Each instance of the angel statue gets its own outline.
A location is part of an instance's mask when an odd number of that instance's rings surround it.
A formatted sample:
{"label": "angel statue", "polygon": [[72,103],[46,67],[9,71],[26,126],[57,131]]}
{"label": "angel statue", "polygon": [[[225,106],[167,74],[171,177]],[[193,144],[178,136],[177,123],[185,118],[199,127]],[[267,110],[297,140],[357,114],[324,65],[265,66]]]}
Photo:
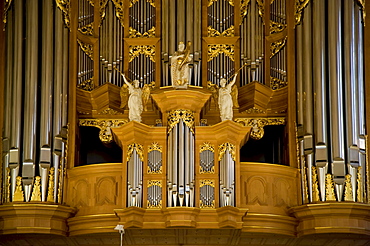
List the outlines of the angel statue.
{"label": "angel statue", "polygon": [[238,99],[238,90],[236,85],[234,85],[237,77],[237,72],[230,83],[226,85],[227,81],[226,79],[222,78],[220,81],[220,85],[221,87],[216,86],[218,85],[212,84],[209,80],[208,84],[208,88],[212,93],[215,103],[217,102],[219,106],[220,114],[221,121],[230,120],[232,120],[233,116],[233,107],[239,108],[237,97]]}
{"label": "angel statue", "polygon": [[143,110],[147,111],[146,105],[149,100],[151,91],[155,85],[155,81],[149,84],[145,84],[142,89],[139,86],[139,81],[134,79],[133,83],[134,85],[128,82],[124,74],[121,74],[125,83],[121,88],[120,95],[121,99],[121,103],[120,108],[124,108],[128,104],[129,112],[129,120],[131,121],[135,120],[136,121],[141,122],[141,114]]}
{"label": "angel statue", "polygon": [[172,55],[171,60],[171,70],[172,86],[175,88],[187,88],[188,82],[189,84],[190,74],[190,69],[189,64],[192,60],[191,56],[190,55],[190,49],[191,43],[190,40],[187,44],[186,48],[185,49],[185,44],[181,41],[178,45],[178,51],[177,51]]}

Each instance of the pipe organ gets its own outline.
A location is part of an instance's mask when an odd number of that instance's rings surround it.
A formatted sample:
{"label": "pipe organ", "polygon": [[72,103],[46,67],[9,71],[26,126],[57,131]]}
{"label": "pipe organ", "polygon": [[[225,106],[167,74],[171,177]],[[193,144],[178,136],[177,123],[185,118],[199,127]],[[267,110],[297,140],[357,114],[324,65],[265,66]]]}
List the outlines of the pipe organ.
{"label": "pipe organ", "polygon": [[50,1],[45,1],[43,5],[37,1],[26,1],[16,0],[8,11],[8,26],[6,30],[7,48],[7,61],[5,83],[5,95],[3,147],[3,184],[4,190],[2,198],[2,202],[26,201],[46,201],[62,203],[63,187],[65,173],[68,130],[67,106],[68,76],[68,43],[69,32],[63,21],[63,13]]}
{"label": "pipe organ", "polygon": [[[364,99],[363,42],[363,23],[361,17],[361,8],[356,1],[347,1],[342,3],[337,1],[329,1],[328,5],[321,1],[311,1],[306,8],[301,24],[297,26],[297,67],[298,123],[301,127],[300,150],[301,164],[307,172],[302,174],[304,182],[303,193],[307,192],[308,196],[303,196],[303,202],[330,201],[353,201],[364,202],[364,172],[366,168],[365,119],[365,112],[361,105],[365,105]],[[327,27],[329,32],[324,32]],[[352,189],[352,193],[346,192]]]}
{"label": "pipe organ", "polygon": [[139,144],[133,144],[128,146],[127,161],[127,176],[128,174],[127,181],[127,206],[129,207],[131,206],[142,207],[143,193],[143,151],[142,148],[144,147]]}

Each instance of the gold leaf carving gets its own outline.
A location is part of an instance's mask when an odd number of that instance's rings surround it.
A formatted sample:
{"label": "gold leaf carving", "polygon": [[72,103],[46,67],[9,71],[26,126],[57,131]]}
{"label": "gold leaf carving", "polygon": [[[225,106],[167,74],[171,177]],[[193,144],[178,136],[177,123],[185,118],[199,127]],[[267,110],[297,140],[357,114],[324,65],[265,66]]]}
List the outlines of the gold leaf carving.
{"label": "gold leaf carving", "polygon": [[245,111],[247,114],[266,114],[266,112],[262,110],[255,107],[253,107]]}
{"label": "gold leaf carving", "polygon": [[153,26],[153,27],[146,32],[145,32],[142,34],[138,31],[133,28],[134,27],[129,27],[129,38],[151,38],[155,37],[155,26]]}
{"label": "gold leaf carving", "polygon": [[344,194],[344,200],[347,201],[354,201],[353,198],[353,193],[351,179],[352,176],[349,174],[348,173],[345,177],[345,181]]}
{"label": "gold leaf carving", "polygon": [[[208,0],[208,7],[210,7],[213,3],[219,1],[217,0]],[[232,6],[234,6],[234,0],[225,0],[229,2],[228,3]]]}
{"label": "gold leaf carving", "polygon": [[100,21],[99,27],[101,26],[102,22],[105,17],[105,9],[108,2],[108,0],[100,0],[99,5]]}
{"label": "gold leaf carving", "polygon": [[317,169],[315,166],[312,166],[312,201],[315,202],[320,201],[319,194],[318,184]]}
{"label": "gold leaf carving", "polygon": [[162,153],[162,146],[160,145],[156,142],[152,143],[152,144],[148,146],[148,153],[150,153],[152,151],[156,150]]}
{"label": "gold leaf carving", "polygon": [[334,191],[334,182],[331,174],[327,173],[329,174],[326,174],[326,201],[336,201],[336,199]]}
{"label": "gold leaf carving", "polygon": [[190,128],[191,131],[194,135],[194,115],[192,111],[191,110],[187,110],[179,109],[178,110],[174,110],[170,111],[168,115],[168,133],[170,133],[174,126],[179,122],[181,118],[183,122],[184,122],[186,126]]}
{"label": "gold leaf carving", "polygon": [[282,23],[276,22],[271,20],[270,23],[270,34],[278,33],[283,31],[286,27],[287,25]]}
{"label": "gold leaf carving", "polygon": [[233,161],[236,161],[236,150],[235,145],[234,145],[230,143],[227,142],[222,144],[219,147],[219,154],[218,161],[221,161],[223,157],[226,152],[226,150],[228,150],[232,157]]}
{"label": "gold leaf carving", "polygon": [[8,166],[6,169],[6,175],[7,181],[6,179],[5,195],[5,202],[10,202],[10,192],[11,180],[10,169]]}
{"label": "gold leaf carving", "polygon": [[241,0],[240,9],[241,15],[240,17],[242,23],[242,21],[245,17],[246,16],[248,15],[248,7],[249,9],[250,0]]}
{"label": "gold leaf carving", "polygon": [[303,9],[307,6],[310,0],[296,0],[295,3],[295,23],[296,25],[300,24],[301,20],[302,14]]}
{"label": "gold leaf carving", "polygon": [[141,144],[133,143],[128,146],[128,151],[126,161],[127,159],[127,163],[129,161],[135,149],[141,161],[144,161],[143,152],[143,146]]}
{"label": "gold leaf carving", "polygon": [[84,43],[78,39],[77,40],[77,41],[80,47],[84,53],[88,56],[89,56],[90,59],[93,60],[93,45]]}
{"label": "gold leaf carving", "polygon": [[100,115],[119,115],[123,114],[123,113],[110,108],[108,108],[98,113]]}
{"label": "gold leaf carving", "polygon": [[12,0],[5,0],[4,5],[3,19],[4,27],[4,29],[7,22],[7,14],[10,7],[12,3]]}
{"label": "gold leaf carving", "polygon": [[[200,188],[204,187],[205,186],[209,186],[213,188],[215,188],[215,180],[211,179],[204,179],[199,181],[200,183]],[[203,200],[200,200],[200,205],[199,203],[200,208],[215,208],[215,201],[214,198],[208,206],[208,204],[204,204]]]}
{"label": "gold leaf carving", "polygon": [[138,46],[129,46],[129,62],[132,62],[135,58],[141,54],[143,54],[147,57],[149,57],[151,61],[155,62],[155,46],[153,45],[140,45]]}
{"label": "gold leaf carving", "polygon": [[286,36],[284,39],[271,43],[270,48],[270,53],[271,51],[270,58],[271,58],[275,55],[285,46],[286,42],[286,38],[287,40]]}
{"label": "gold leaf carving", "polygon": [[50,202],[54,202],[54,184],[55,186],[54,179],[54,167],[51,167],[49,171],[49,177],[48,192],[47,201]]}
{"label": "gold leaf carving", "polygon": [[79,121],[79,125],[82,126],[89,126],[96,127],[100,129],[99,136],[100,140],[104,143],[109,143],[113,141],[113,139],[111,129],[113,127],[119,127],[129,122],[126,120],[122,120],[102,119],[80,119]]}
{"label": "gold leaf carving", "polygon": [[113,4],[114,2],[116,13],[116,17],[119,19],[122,26],[123,28],[124,26],[124,0],[112,0]]}
{"label": "gold leaf carving", "polygon": [[267,125],[285,125],[285,118],[283,117],[278,117],[276,118],[236,118],[234,121],[244,126],[251,126],[252,128],[250,135],[251,138],[258,140],[262,138],[264,134],[264,130],[263,127]]}
{"label": "gold leaf carving", "polygon": [[18,176],[16,178],[16,185],[14,194],[13,199],[13,201],[19,201],[23,202],[24,200],[24,194],[22,188],[22,177]]}
{"label": "gold leaf carving", "polygon": [[212,145],[212,144],[208,142],[204,142],[200,147],[200,152],[202,152],[206,150],[208,150],[212,152],[214,152],[214,145]]}
{"label": "gold leaf carving", "polygon": [[[151,6],[155,7],[155,0],[146,0],[147,3],[150,3]],[[130,4],[129,7],[132,7],[135,3],[139,1],[140,0],[130,0]]]}
{"label": "gold leaf carving", "polygon": [[91,24],[88,24],[84,26],[78,28],[78,29],[82,34],[87,35],[93,35],[93,23],[89,23]]}
{"label": "gold leaf carving", "polygon": [[228,29],[225,30],[221,33],[215,29],[210,26],[208,26],[208,37],[234,37],[235,28],[232,24]]}
{"label": "gold leaf carving", "polygon": [[264,23],[264,0],[257,0],[257,4],[259,12],[259,16],[262,18],[262,22]]}
{"label": "gold leaf carving", "polygon": [[271,76],[270,78],[271,82],[270,81],[270,86],[272,90],[276,90],[287,86],[289,82],[281,80],[277,78]]}
{"label": "gold leaf carving", "polygon": [[70,0],[57,0],[55,1],[58,8],[63,12],[64,20],[65,25],[70,29]]}
{"label": "gold leaf carving", "polygon": [[152,186],[155,186],[162,187],[162,181],[160,180],[148,180],[148,187],[147,185],[148,188]]}
{"label": "gold leaf carving", "polygon": [[357,172],[357,202],[364,202],[363,183],[362,185],[362,168],[363,167],[359,166]]}
{"label": "gold leaf carving", "polygon": [[41,187],[40,180],[41,180],[40,176],[36,176],[35,178],[35,182],[33,186],[33,189],[31,197],[31,201],[41,201]]}
{"label": "gold leaf carving", "polygon": [[219,55],[219,54],[223,53],[227,56],[233,61],[234,61],[234,45],[222,44],[217,44],[215,45],[208,45],[208,57],[207,61],[209,62]]}
{"label": "gold leaf carving", "polygon": [[92,91],[94,88],[93,77],[91,78],[86,80],[77,85],[77,88],[87,91]]}
{"label": "gold leaf carving", "polygon": [[362,12],[362,20],[365,27],[366,10],[365,7],[365,0],[357,0],[357,1],[360,6],[360,8]]}
{"label": "gold leaf carving", "polygon": [[[147,208],[162,208],[162,200],[155,200],[159,198],[159,196],[157,193],[157,197],[154,198],[154,200],[147,200]],[[162,181],[160,180],[148,180],[147,184],[147,188],[154,186],[156,186],[162,188]],[[161,196],[160,199],[162,199]]]}

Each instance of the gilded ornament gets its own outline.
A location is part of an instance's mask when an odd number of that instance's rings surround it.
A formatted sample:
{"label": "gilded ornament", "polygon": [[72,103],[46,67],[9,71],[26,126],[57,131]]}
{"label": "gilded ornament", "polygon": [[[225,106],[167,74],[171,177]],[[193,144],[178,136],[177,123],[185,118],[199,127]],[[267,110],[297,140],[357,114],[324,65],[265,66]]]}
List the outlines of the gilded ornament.
{"label": "gilded ornament", "polygon": [[[151,5],[151,6],[155,7],[155,0],[147,0],[145,1]],[[136,5],[136,2],[140,1],[138,0],[130,0],[130,6],[129,4],[130,9],[135,3]]]}
{"label": "gilded ornament", "polygon": [[334,182],[331,174],[327,173],[329,174],[326,174],[326,192],[326,201],[336,201],[336,199],[334,189]]}
{"label": "gilded ornament", "polygon": [[55,1],[57,6],[63,13],[65,25],[66,25],[69,30],[70,28],[70,0],[57,0]]}
{"label": "gilded ornament", "polygon": [[[200,203],[200,208],[215,208],[215,202],[214,198],[212,201],[207,201],[207,204],[204,204],[204,202],[201,198]],[[213,180],[200,180],[200,188],[204,187],[205,186],[209,186],[213,188],[215,187],[215,181]],[[212,196],[207,199],[213,198],[213,196]]]}
{"label": "gilded ornament", "polygon": [[270,20],[270,34],[278,33],[283,31],[286,27],[288,25],[281,23]]}
{"label": "gilded ornament", "polygon": [[92,91],[94,88],[93,77],[89,79],[84,81],[77,85],[77,88],[87,91]]}
{"label": "gilded ornament", "polygon": [[344,201],[353,201],[353,193],[351,179],[352,176],[349,174],[348,173],[345,177],[345,181],[344,194]]}
{"label": "gilded ornament", "polygon": [[16,178],[16,185],[14,194],[13,199],[14,202],[18,202],[17,201],[23,202],[24,200],[24,194],[22,188],[22,177],[18,176]]}
{"label": "gilded ornament", "polygon": [[296,25],[300,24],[302,16],[302,12],[303,10],[308,4],[310,0],[296,0],[295,3],[295,25]]}
{"label": "gilded ornament", "polygon": [[100,21],[99,27],[101,26],[102,22],[105,17],[106,12],[105,14],[105,12],[106,6],[108,2],[108,0],[100,0],[99,5]]}
{"label": "gilded ornament", "polygon": [[100,115],[119,115],[123,114],[123,113],[110,108],[108,108],[98,113]]}
{"label": "gilded ornament", "polygon": [[128,146],[128,151],[126,161],[127,159],[127,163],[129,161],[135,149],[141,161],[144,161],[143,152],[143,146],[141,144],[133,143]]}
{"label": "gilded ornament", "polygon": [[87,0],[91,6],[94,6],[94,0]]}
{"label": "gilded ornament", "polygon": [[4,5],[3,19],[4,27],[4,29],[7,22],[7,14],[10,7],[12,3],[12,0],[5,0]]}
{"label": "gilded ornament", "polygon": [[357,170],[357,202],[364,202],[363,186],[362,181],[362,168],[360,165]]}
{"label": "gilded ornament", "polygon": [[82,51],[92,60],[93,60],[93,45],[84,43],[78,39],[77,40],[77,41]]}
{"label": "gilded ornament", "polygon": [[365,7],[365,0],[357,0],[357,1],[360,6],[360,8],[362,12],[362,21],[365,27],[366,10]]}
{"label": "gilded ornament", "polygon": [[112,0],[112,1],[114,4],[115,8],[116,16],[119,20],[123,28],[124,26],[124,0]]}
{"label": "gilded ornament", "polygon": [[270,58],[272,58],[274,56],[285,46],[287,38],[285,37],[284,39],[271,43],[270,48],[270,53],[271,51]]}
{"label": "gilded ornament", "polygon": [[[217,0],[208,0],[208,7],[210,7],[213,3],[219,1]],[[234,0],[224,0],[229,2],[228,3],[232,6],[234,6]]]}
{"label": "gilded ornament", "polygon": [[259,109],[255,107],[252,107],[245,111],[247,114],[265,114],[267,113],[263,110]]}
{"label": "gilded ornament", "polygon": [[228,29],[225,30],[221,33],[215,29],[210,26],[208,26],[208,37],[234,37],[235,28],[232,24]]}
{"label": "gilded ornament", "polygon": [[281,80],[275,77],[272,77],[271,75],[270,79],[271,83],[270,81],[270,87],[272,90],[276,90],[287,86],[289,82]]}
{"label": "gilded ornament", "polygon": [[168,117],[168,133],[170,133],[175,125],[179,123],[180,119],[182,119],[182,120],[186,126],[190,128],[190,130],[194,135],[194,115],[193,111],[189,110],[177,109],[179,110],[173,110],[169,112]]}
{"label": "gilded ornament", "polygon": [[129,38],[154,38],[155,36],[155,26],[152,27],[152,28],[142,34],[138,31],[133,28],[134,27],[129,27]]}
{"label": "gilded ornament", "polygon": [[320,201],[319,194],[318,183],[317,168],[314,166],[312,166],[312,200],[313,202],[317,202]]}
{"label": "gilded ornament", "polygon": [[33,186],[33,189],[31,197],[31,201],[41,201],[41,185],[40,180],[41,180],[40,176],[36,176],[35,178],[35,182]]}
{"label": "gilded ornament", "polygon": [[370,185],[367,184],[370,184],[370,170],[368,158],[369,157],[368,155],[369,151],[368,146],[368,135],[365,135],[365,167],[366,175],[365,173],[366,181],[367,186],[366,184],[367,189],[365,193],[366,193],[367,201],[368,204],[370,204]]}
{"label": "gilded ornament", "polygon": [[161,152],[162,154],[162,146],[158,144],[160,143],[155,142],[153,143],[152,144],[148,146],[148,153],[150,153],[150,152],[155,150]]}
{"label": "gilded ornament", "polygon": [[213,60],[213,58],[217,57],[219,54],[223,53],[227,56],[233,61],[234,61],[234,45],[224,44],[217,44],[215,45],[208,45],[208,57],[207,61],[209,62]]}
{"label": "gilded ornament", "polygon": [[122,120],[102,119],[80,119],[79,121],[79,125],[82,126],[89,126],[96,127],[100,129],[99,136],[100,140],[104,143],[109,143],[113,141],[113,139],[111,129],[113,127],[119,127],[129,122],[126,120]]}
{"label": "gilded ornament", "polygon": [[55,187],[54,178],[54,172],[55,168],[53,167],[51,167],[49,171],[49,177],[48,192],[47,201],[50,202],[54,202],[54,185]]}
{"label": "gilded ornament", "polygon": [[162,181],[160,180],[148,180],[148,186],[147,186],[148,188],[152,186],[157,186],[162,188]]}
{"label": "gilded ornament", "polygon": [[138,46],[129,46],[129,62],[131,62],[137,57],[141,54],[146,55],[144,56],[149,57],[152,62],[155,62],[155,46],[153,45],[140,45]]}
{"label": "gilded ornament", "polygon": [[7,203],[5,202],[10,202],[10,192],[11,180],[10,169],[8,166],[6,169],[6,177],[5,194],[5,198],[4,202]]}
{"label": "gilded ornament", "polygon": [[276,118],[238,118],[234,120],[235,122],[240,124],[244,126],[248,126],[252,127],[252,129],[250,135],[251,138],[258,140],[262,138],[264,134],[264,126],[269,125],[285,125],[286,121],[284,117],[278,117]]}
{"label": "gilded ornament", "polygon": [[206,179],[204,180],[200,180],[200,188],[204,186],[209,186],[214,188],[215,187],[215,183],[214,180],[210,179]]}
{"label": "gilded ornament", "polygon": [[93,23],[89,23],[91,24],[88,24],[84,26],[78,28],[78,29],[81,33],[85,35],[89,35],[92,36],[93,34]]}
{"label": "gilded ornament", "polygon": [[248,15],[248,10],[250,2],[250,0],[241,0],[240,9],[241,14],[240,17],[241,21],[239,22],[242,23],[244,18]]}
{"label": "gilded ornament", "polygon": [[204,142],[200,147],[200,153],[204,151],[208,150],[212,152],[214,152],[214,145],[212,145],[212,144],[208,142]]}
{"label": "gilded ornament", "polygon": [[232,157],[233,161],[236,161],[236,150],[235,145],[232,144],[228,142],[224,143],[219,146],[219,154],[218,161],[221,161],[223,157],[226,152],[226,150],[228,150]]}
{"label": "gilded ornament", "polygon": [[257,0],[257,3],[259,15],[262,19],[263,24],[264,22],[264,0]]}

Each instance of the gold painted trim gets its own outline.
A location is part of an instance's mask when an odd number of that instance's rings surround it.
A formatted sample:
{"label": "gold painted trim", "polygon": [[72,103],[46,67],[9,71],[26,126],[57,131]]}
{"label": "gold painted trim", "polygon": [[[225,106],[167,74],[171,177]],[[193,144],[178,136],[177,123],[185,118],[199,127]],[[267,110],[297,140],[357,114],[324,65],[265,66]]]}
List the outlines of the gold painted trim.
{"label": "gold painted trim", "polygon": [[131,46],[130,44],[129,49],[129,63],[131,62],[137,57],[141,54],[146,55],[144,56],[149,57],[152,62],[155,62],[155,45],[145,45]]}
{"label": "gold painted trim", "polygon": [[156,150],[162,153],[163,149],[161,145],[160,146],[158,142],[153,142],[152,144],[148,146],[148,153],[152,152],[152,151]]}
{"label": "gold painted trim", "polygon": [[284,30],[287,26],[287,24],[285,24],[277,22],[270,20],[270,34],[278,33],[284,31]]}
{"label": "gold painted trim", "polygon": [[31,197],[31,201],[41,201],[41,184],[40,182],[41,178],[40,176],[36,176],[35,178],[35,182],[34,183]]}
{"label": "gold painted trim", "polygon": [[357,0],[358,4],[360,5],[360,9],[362,12],[362,17],[363,25],[365,26],[366,11],[365,4],[366,0]]}
{"label": "gold painted trim", "polygon": [[152,28],[142,34],[138,31],[133,28],[134,27],[129,27],[129,38],[154,38],[155,36],[155,26],[152,27]]}
{"label": "gold painted trim", "polygon": [[336,199],[334,189],[334,183],[332,175],[332,174],[327,173],[329,174],[326,174],[326,192],[326,201],[336,201]]}
{"label": "gold painted trim", "polygon": [[248,14],[249,7],[250,1],[251,0],[241,0],[240,9],[241,14],[240,15],[240,24],[242,24],[243,20]]}
{"label": "gold painted trim", "polygon": [[124,0],[112,0],[113,3],[115,7],[116,12],[116,16],[119,20],[123,28],[124,26]]}
{"label": "gold painted trim", "polygon": [[8,166],[6,169],[6,176],[7,180],[6,178],[5,193],[5,199],[4,201],[5,203],[10,202],[10,193],[11,195],[10,191],[11,181],[10,169]]}
{"label": "gold painted trim", "polygon": [[216,151],[214,149],[214,145],[212,145],[212,144],[208,142],[204,142],[203,144],[199,146],[200,148],[200,153],[206,150],[208,150],[212,152]]}
{"label": "gold painted trim", "polygon": [[344,201],[354,201],[353,198],[353,193],[351,179],[352,176],[350,174],[346,174],[348,175],[345,175],[345,179],[344,196]]}
{"label": "gold painted trim", "polygon": [[315,166],[312,166],[312,202],[316,202],[320,201],[318,185],[318,183],[317,170]]}
{"label": "gold painted trim", "polygon": [[233,25],[232,25],[227,29],[225,30],[221,33],[215,29],[210,26],[208,26],[208,37],[234,37],[235,29]]}
{"label": "gold painted trim", "polygon": [[109,143],[113,141],[113,138],[111,128],[114,127],[118,127],[122,126],[127,123],[128,123],[128,120],[124,120],[104,119],[80,119],[79,122],[79,126],[89,126],[96,127],[100,129],[99,135],[99,139],[104,143]]}
{"label": "gold painted trim", "polygon": [[176,110],[173,110],[168,113],[168,128],[167,133],[170,133],[175,125],[179,123],[180,119],[182,119],[184,123],[188,128],[189,126],[190,131],[194,134],[194,115],[193,111],[189,110],[180,109]]}
{"label": "gold painted trim", "polygon": [[226,150],[229,150],[230,153],[234,162],[236,161],[236,150],[235,145],[232,144],[228,142],[224,143],[219,146],[219,154],[218,161],[221,161],[223,157],[226,152]]}
{"label": "gold painted trim", "polygon": [[82,51],[92,60],[93,60],[93,45],[91,44],[87,44],[82,42],[81,40],[77,39],[77,41]]}
{"label": "gold painted trim", "polygon": [[49,171],[49,177],[48,192],[47,201],[50,202],[54,202],[54,185],[55,187],[54,178],[54,169],[56,168],[52,167],[51,167]]}
{"label": "gold painted trim", "polygon": [[357,202],[364,202],[364,194],[362,180],[362,168],[360,165],[357,169],[357,181],[356,179],[357,183]]}
{"label": "gold painted trim", "polygon": [[234,56],[235,54],[234,49],[234,45],[224,44],[217,44],[213,45],[208,45],[208,57],[207,62],[209,62],[222,53],[223,53],[233,61],[234,61]]}
{"label": "gold painted trim", "polygon": [[[138,0],[130,0],[130,5],[129,6],[130,8],[133,7],[134,4],[136,4],[136,2],[140,1]],[[155,0],[146,0],[147,3],[150,3],[151,6],[155,7]]]}
{"label": "gold painted trim", "polygon": [[22,177],[18,176],[16,178],[16,185],[14,194],[13,199],[13,201],[17,202],[18,201],[23,202],[24,200],[24,194],[22,188]]}
{"label": "gold painted trim", "polygon": [[106,13],[105,12],[106,6],[108,2],[108,0],[100,0],[99,3],[99,9],[100,17],[99,28],[102,24],[102,22],[105,17]]}
{"label": "gold painted trim", "polygon": [[132,155],[134,150],[136,150],[137,153],[139,157],[142,162],[144,161],[143,152],[143,147],[142,145],[137,143],[133,143],[133,144],[128,145],[128,149],[127,158],[126,157],[127,162],[129,161]]}
{"label": "gold painted trim", "polygon": [[[208,0],[208,7],[212,6],[214,2],[217,2],[219,0]],[[228,3],[232,6],[234,6],[234,0],[224,0],[229,2]]]}
{"label": "gold painted trim", "polygon": [[264,134],[264,126],[271,125],[285,125],[286,121],[284,117],[278,117],[276,118],[236,118],[234,121],[244,126],[248,126],[252,127],[252,129],[250,135],[251,138],[258,140],[262,138]]}
{"label": "gold painted trim", "polygon": [[270,53],[271,51],[270,58],[270,59],[278,53],[286,44],[287,37],[282,38],[284,39],[271,43],[270,48]]}
{"label": "gold painted trim", "polygon": [[85,35],[89,35],[92,36],[93,34],[93,23],[90,23],[86,25],[78,28],[78,29],[80,32],[81,33]]}

